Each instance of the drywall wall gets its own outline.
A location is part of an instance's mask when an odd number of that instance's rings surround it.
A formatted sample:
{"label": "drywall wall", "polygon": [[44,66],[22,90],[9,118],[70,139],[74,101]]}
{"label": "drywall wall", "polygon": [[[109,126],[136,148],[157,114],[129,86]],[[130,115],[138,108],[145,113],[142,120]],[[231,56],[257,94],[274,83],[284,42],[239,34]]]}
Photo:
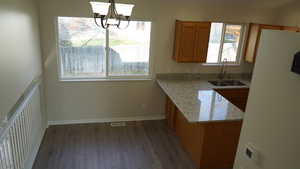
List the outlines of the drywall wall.
{"label": "drywall wall", "polygon": [[[300,168],[299,158],[300,148],[299,150],[300,136],[299,130],[300,128],[299,122],[300,116],[299,112],[300,108],[299,100],[300,92],[300,76],[290,71],[294,54],[300,50],[300,33],[264,30],[262,34],[255,67],[246,111],[243,124],[238,151],[236,158],[234,169],[296,169]],[[248,160],[245,155],[245,146],[249,143],[253,145],[260,155],[260,164],[258,165]]]}
{"label": "drywall wall", "polygon": [[295,26],[300,27],[300,1],[294,1],[278,9],[277,11],[280,11],[277,16],[275,20],[275,23],[280,24],[278,25]]}
{"label": "drywall wall", "polygon": [[36,4],[33,0],[1,0],[0,3],[0,71],[0,117],[7,114],[23,93],[33,79],[41,74],[41,56],[39,35],[38,22],[38,12]]}
{"label": "drywall wall", "polygon": [[[164,95],[154,80],[150,81],[128,82],[62,82],[58,81],[58,67],[57,62],[58,54],[56,48],[55,19],[59,16],[75,16],[88,17],[92,16],[88,0],[40,0],[40,14],[41,30],[43,53],[43,63],[45,68],[46,86],[47,110],[50,121],[71,120],[94,119],[135,116],[149,116],[162,115],[164,111]],[[176,19],[184,20],[240,22],[248,22],[271,23],[274,19],[271,10],[264,8],[258,8],[254,5],[246,4],[234,1],[225,2],[206,0],[166,0],[162,1],[158,0],[137,0],[135,1],[121,1],[124,2],[130,2],[136,5],[133,12],[133,19],[146,20],[152,21],[151,49],[150,54],[152,58],[154,75],[156,73],[214,73],[220,70],[218,67],[189,63],[190,64],[176,63],[171,59],[173,47],[174,31],[174,25]],[[242,66],[231,67],[230,71],[235,73],[251,71],[252,66],[242,63]]]}

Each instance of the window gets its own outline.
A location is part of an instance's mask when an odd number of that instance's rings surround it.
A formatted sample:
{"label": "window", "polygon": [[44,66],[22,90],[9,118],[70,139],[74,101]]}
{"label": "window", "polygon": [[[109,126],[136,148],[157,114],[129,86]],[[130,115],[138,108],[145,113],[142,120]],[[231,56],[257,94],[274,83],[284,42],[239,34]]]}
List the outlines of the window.
{"label": "window", "polygon": [[226,61],[227,63],[238,64],[240,60],[241,48],[241,43],[243,38],[244,30],[244,25],[238,24],[215,23],[214,23],[212,23],[211,26],[211,30],[210,35],[208,52],[207,57],[207,63],[217,64]]}
{"label": "window", "polygon": [[62,80],[87,79],[113,79],[146,78],[150,76],[149,50],[150,44],[151,22],[137,21],[131,21],[129,27],[123,30],[112,27],[108,30],[96,26],[93,18],[65,17],[58,17],[58,41],[60,60],[60,76]]}

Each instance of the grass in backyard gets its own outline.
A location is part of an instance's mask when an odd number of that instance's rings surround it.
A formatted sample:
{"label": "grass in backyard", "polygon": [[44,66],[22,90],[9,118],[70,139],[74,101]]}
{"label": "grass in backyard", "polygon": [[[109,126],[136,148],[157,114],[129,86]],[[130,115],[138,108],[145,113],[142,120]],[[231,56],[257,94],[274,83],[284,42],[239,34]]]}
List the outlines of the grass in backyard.
{"label": "grass in backyard", "polygon": [[[106,39],[93,39],[91,40],[90,40],[72,41],[72,46],[74,47],[91,46],[95,46],[104,45],[106,43],[105,40]],[[131,45],[140,44],[140,43],[136,41],[122,40],[110,40],[110,46],[127,45]]]}

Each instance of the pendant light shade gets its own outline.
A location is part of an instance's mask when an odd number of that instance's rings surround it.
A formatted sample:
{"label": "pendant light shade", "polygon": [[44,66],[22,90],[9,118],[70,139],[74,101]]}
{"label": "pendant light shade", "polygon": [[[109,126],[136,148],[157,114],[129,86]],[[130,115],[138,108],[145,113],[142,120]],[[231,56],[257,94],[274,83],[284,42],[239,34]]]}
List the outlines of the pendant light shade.
{"label": "pendant light shade", "polygon": [[[104,27],[102,28],[106,29],[110,26],[116,26],[119,28],[120,28],[121,22],[127,22],[127,26],[125,27],[128,27],[130,21],[130,17],[134,6],[133,4],[125,4],[115,3],[115,0],[109,0],[109,3],[104,2],[100,2],[92,1],[89,3],[91,4],[94,15],[95,23],[99,26]],[[98,23],[99,19],[101,20],[101,24]]]}
{"label": "pendant light shade", "polygon": [[116,4],[116,9],[118,13],[119,14],[125,16],[131,16],[134,5],[130,4]]}
{"label": "pendant light shade", "polygon": [[95,2],[91,1],[90,3],[92,7],[93,13],[97,13],[101,15],[106,15],[108,12],[110,5],[110,3],[100,2]]}

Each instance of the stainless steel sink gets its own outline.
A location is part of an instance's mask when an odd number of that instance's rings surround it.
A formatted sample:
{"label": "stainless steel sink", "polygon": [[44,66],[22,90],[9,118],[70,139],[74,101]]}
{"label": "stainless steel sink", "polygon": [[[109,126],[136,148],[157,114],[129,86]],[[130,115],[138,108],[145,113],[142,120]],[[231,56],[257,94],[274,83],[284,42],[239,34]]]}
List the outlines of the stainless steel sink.
{"label": "stainless steel sink", "polygon": [[237,80],[218,80],[214,81],[207,81],[210,83],[214,85],[215,86],[245,86],[245,84]]}

